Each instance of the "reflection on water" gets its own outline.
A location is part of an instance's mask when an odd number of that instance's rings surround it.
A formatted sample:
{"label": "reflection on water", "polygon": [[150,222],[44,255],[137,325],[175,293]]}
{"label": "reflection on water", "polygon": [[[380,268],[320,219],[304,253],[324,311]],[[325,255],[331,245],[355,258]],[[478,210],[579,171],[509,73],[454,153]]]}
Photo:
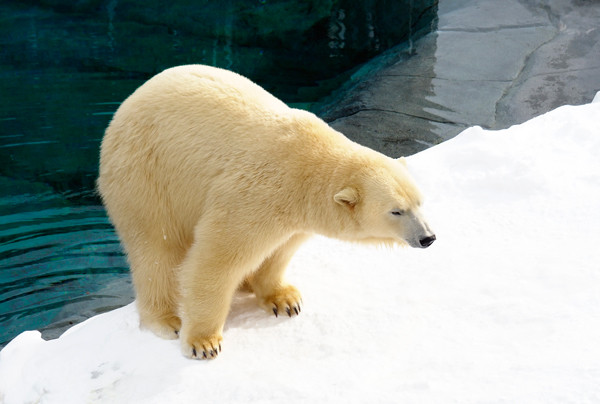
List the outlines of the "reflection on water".
{"label": "reflection on water", "polygon": [[34,182],[39,181],[46,183],[59,193],[87,193],[88,199],[94,199],[93,191],[97,170],[99,145],[104,129],[122,100],[127,96],[124,92],[131,92],[142,82],[122,75],[99,73],[81,73],[49,69],[38,70],[4,70],[0,76],[0,88],[3,94],[7,94],[0,105],[0,122],[2,129],[0,136],[0,175]]}
{"label": "reflection on water", "polygon": [[46,336],[56,336],[59,331],[94,314],[128,303],[133,297],[126,263],[117,238],[93,189],[97,172],[99,143],[111,117],[121,102],[149,77],[172,65],[200,63],[229,68],[248,76],[285,101],[307,109],[345,81],[357,65],[406,38],[409,33],[431,20],[436,0],[340,0],[335,2],[279,0],[262,1],[238,0],[191,2],[174,0],[168,7],[158,0],[112,0],[88,2],[7,0],[0,3],[0,169],[0,346],[25,329],[40,329],[52,325]]}

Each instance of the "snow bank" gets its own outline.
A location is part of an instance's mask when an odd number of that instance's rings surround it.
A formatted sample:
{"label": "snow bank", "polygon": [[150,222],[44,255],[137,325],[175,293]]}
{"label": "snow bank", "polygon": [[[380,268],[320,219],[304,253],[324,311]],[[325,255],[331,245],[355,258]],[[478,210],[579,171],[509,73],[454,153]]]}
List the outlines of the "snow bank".
{"label": "snow bank", "polygon": [[97,316],[71,329],[57,340],[43,342],[38,331],[23,332],[0,352],[0,403],[71,403],[94,402],[129,403],[245,402],[250,403],[352,402],[427,403],[525,402],[530,403],[600,402],[600,102],[579,107],[563,107],[518,126],[494,133],[471,127],[456,138],[407,159],[426,197],[425,212],[439,239],[429,250],[391,249],[355,245],[317,237],[305,245],[292,261],[288,276],[302,290],[305,304],[299,318],[270,317],[258,308],[253,295],[236,295],[224,334],[223,352],[216,361],[193,361],[182,358],[177,341],[165,341],[138,329],[138,316],[133,305]]}

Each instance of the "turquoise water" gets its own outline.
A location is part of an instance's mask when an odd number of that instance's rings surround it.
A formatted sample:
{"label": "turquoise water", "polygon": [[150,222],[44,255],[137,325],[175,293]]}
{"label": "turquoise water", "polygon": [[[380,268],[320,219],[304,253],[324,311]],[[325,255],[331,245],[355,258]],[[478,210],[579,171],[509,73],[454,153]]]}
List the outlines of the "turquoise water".
{"label": "turquoise water", "polygon": [[[43,329],[46,337],[56,336],[71,325],[95,314],[119,307],[133,300],[127,265],[115,233],[106,216],[103,207],[96,205],[73,205],[60,196],[40,185],[19,182],[19,187],[25,193],[1,194],[0,204],[0,343],[4,344],[23,330],[32,329]],[[7,185],[7,180],[3,178],[3,186]],[[8,184],[16,186],[13,179]]]}
{"label": "turquoise water", "polygon": [[0,90],[4,96],[0,108],[0,347],[24,330],[41,330],[45,338],[57,337],[68,327],[94,315],[127,304],[134,299],[126,261],[121,250],[118,239],[94,190],[94,183],[97,175],[99,144],[104,130],[119,103],[143,81],[123,75],[71,71],[67,68],[52,67],[22,70],[5,66],[0,75]]}

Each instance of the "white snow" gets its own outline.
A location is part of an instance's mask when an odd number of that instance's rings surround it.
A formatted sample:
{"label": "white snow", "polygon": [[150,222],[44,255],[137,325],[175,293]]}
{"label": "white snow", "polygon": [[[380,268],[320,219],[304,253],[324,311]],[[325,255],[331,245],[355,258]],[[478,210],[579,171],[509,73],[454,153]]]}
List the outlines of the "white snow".
{"label": "white snow", "polygon": [[258,308],[252,294],[236,295],[224,332],[223,351],[215,361],[195,361],[182,358],[177,341],[162,340],[139,328],[134,304],[99,316],[72,328],[57,340],[43,341],[37,331],[23,332],[0,352],[0,403],[231,403],[571,403],[600,402],[600,102],[581,106],[566,106],[508,130],[493,132],[471,127],[456,138],[407,159],[426,198],[425,212],[439,239],[427,250],[362,246],[316,237],[296,254],[287,273],[302,292],[305,305],[299,318],[271,317]]}

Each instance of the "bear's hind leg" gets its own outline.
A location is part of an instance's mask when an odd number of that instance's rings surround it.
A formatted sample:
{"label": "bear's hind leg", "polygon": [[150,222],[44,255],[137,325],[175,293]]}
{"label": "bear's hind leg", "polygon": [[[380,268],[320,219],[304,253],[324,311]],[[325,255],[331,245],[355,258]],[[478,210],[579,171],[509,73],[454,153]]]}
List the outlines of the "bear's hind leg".
{"label": "bear's hind leg", "polygon": [[178,315],[179,297],[177,279],[175,271],[182,258],[171,250],[166,248],[153,250],[147,249],[139,250],[135,256],[130,255],[129,258],[133,280],[136,292],[136,302],[140,317],[140,324],[142,328],[148,329],[160,337],[166,339],[177,339],[181,326],[181,321]]}
{"label": "bear's hind leg", "polygon": [[303,233],[299,233],[294,235],[287,241],[276,249],[247,280],[252,290],[257,297],[260,306],[277,317],[280,314],[286,314],[289,316],[300,313],[302,300],[299,291],[293,286],[285,282],[284,277],[285,270],[289,262],[294,254],[300,246],[310,235]]}

